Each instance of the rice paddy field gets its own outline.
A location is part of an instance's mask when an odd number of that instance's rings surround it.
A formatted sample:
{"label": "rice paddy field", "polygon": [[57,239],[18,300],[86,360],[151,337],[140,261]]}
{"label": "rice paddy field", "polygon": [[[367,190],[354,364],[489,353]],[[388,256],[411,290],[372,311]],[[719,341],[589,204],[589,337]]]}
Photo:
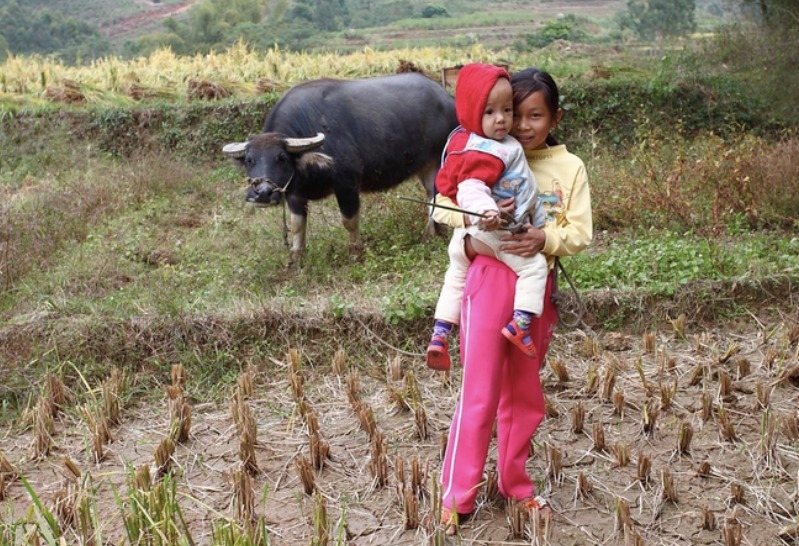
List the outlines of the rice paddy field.
{"label": "rice paddy field", "polygon": [[[182,59],[165,50],[138,61],[105,60],[75,68],[42,59],[11,58],[1,67],[0,108],[5,153],[0,166],[0,545],[359,545],[393,544],[556,545],[790,545],[799,542],[799,328],[795,218],[791,217],[799,146],[788,131],[773,139],[746,135],[726,140],[711,132],[669,138],[642,119],[636,130],[647,131],[630,149],[614,148],[601,128],[573,129],[591,177],[597,232],[593,247],[566,264],[580,286],[585,312],[575,326],[559,326],[542,372],[548,415],[530,444],[529,473],[553,507],[551,517],[527,514],[498,495],[495,445],[491,446],[475,512],[459,520],[459,534],[447,537],[440,523],[439,472],[462,371],[457,361],[450,375],[426,369],[422,352],[446,261],[446,239],[420,242],[425,215],[387,193],[364,197],[364,255],[350,256],[334,202],[313,203],[306,260],[299,269],[286,268],[282,211],[243,208],[241,172],[206,150],[241,134],[214,134],[208,147],[177,146],[182,126],[166,126],[153,138],[157,105],[170,104],[186,117],[213,117],[217,110],[190,110],[198,101],[229,106],[279,94],[300,81],[324,76],[366,77],[413,68],[438,79],[441,69],[476,59],[505,64],[509,54],[483,48],[364,51],[346,56],[273,51],[259,55],[240,44],[224,53]],[[562,80],[600,78],[597,62],[582,57],[563,65]],[[558,47],[509,60],[513,66],[557,64]],[[128,147],[101,147],[85,120],[98,121]],[[418,197],[422,191],[410,181],[397,192]]]}

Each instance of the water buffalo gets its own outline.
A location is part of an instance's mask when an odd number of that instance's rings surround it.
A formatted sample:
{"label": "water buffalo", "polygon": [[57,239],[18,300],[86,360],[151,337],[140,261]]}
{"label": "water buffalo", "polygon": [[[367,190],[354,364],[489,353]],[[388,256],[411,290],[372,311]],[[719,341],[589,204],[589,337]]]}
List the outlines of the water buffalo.
{"label": "water buffalo", "polygon": [[[414,175],[419,177],[430,198],[434,197],[434,182],[447,136],[457,124],[453,98],[435,82],[417,72],[359,80],[320,79],[299,84],[285,93],[268,114],[262,134],[252,136],[245,142],[228,144],[223,149],[224,154],[239,161],[246,171],[250,183],[245,200],[256,205],[278,204],[284,196],[291,214],[291,262],[297,261],[304,249],[308,201],[335,195],[353,249],[360,252],[362,245],[359,230],[360,192],[387,190]],[[425,234],[430,234],[435,227],[429,222]]]}

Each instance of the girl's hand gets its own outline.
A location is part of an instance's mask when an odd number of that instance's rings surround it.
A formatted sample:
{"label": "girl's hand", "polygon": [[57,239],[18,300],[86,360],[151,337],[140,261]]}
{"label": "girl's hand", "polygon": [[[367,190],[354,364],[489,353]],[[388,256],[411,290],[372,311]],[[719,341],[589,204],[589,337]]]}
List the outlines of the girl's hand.
{"label": "girl's hand", "polygon": [[507,242],[500,248],[504,251],[524,257],[532,257],[543,249],[546,239],[546,234],[541,230],[527,223],[527,231],[519,234],[510,233],[501,237],[501,240]]}
{"label": "girl's hand", "polygon": [[497,206],[498,206],[500,213],[505,212],[513,215],[515,208],[515,197],[509,197],[511,198],[504,199],[497,202]]}

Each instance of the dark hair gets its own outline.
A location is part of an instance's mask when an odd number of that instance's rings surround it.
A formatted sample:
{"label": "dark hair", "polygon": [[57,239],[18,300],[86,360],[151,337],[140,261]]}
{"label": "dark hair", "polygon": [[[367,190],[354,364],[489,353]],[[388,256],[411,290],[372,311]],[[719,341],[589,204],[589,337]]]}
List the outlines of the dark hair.
{"label": "dark hair", "polygon": [[[540,91],[543,93],[545,102],[552,116],[556,117],[559,107],[559,93],[558,88],[554,80],[549,73],[535,68],[529,68],[513,74],[511,78],[511,83],[513,91],[513,101],[514,105],[518,105],[534,93]],[[547,137],[546,143],[551,146],[559,144],[553,135],[549,134]]]}

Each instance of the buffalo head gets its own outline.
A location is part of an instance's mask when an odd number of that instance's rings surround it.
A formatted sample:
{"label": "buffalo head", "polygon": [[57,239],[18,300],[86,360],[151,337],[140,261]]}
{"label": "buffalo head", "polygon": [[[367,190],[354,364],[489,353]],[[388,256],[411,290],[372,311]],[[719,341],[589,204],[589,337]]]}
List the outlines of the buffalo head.
{"label": "buffalo head", "polygon": [[309,167],[332,167],[333,160],[329,155],[314,151],[325,143],[325,135],[319,132],[315,137],[301,138],[292,138],[276,133],[265,133],[250,137],[246,142],[226,144],[223,148],[223,152],[226,156],[235,160],[246,170],[249,187],[245,196],[246,201],[258,206],[263,206],[280,203],[284,193],[292,191],[291,184],[299,184]]}

